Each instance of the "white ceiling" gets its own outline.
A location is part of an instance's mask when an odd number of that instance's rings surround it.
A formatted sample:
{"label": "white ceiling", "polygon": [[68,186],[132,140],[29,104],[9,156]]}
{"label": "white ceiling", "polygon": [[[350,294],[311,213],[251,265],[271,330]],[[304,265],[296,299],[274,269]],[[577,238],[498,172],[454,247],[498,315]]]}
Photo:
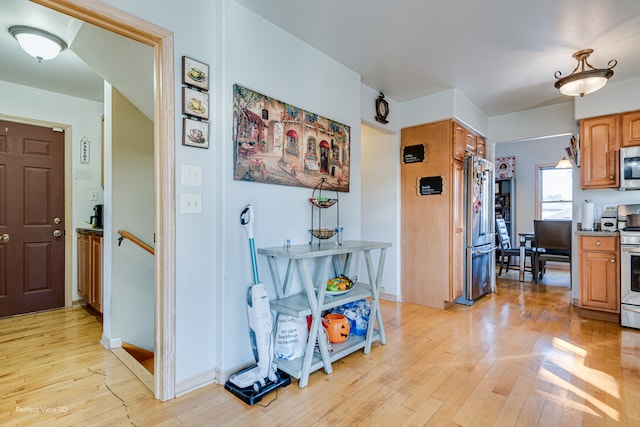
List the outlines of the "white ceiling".
{"label": "white ceiling", "polygon": [[241,4],[360,74],[363,83],[400,103],[455,87],[489,116],[493,116],[568,101],[554,87],[556,70],[568,75],[578,63],[570,56],[576,51],[590,47],[594,52],[589,61],[595,68],[606,68],[611,58],[618,61],[611,82],[640,78],[640,0],[325,0],[321,1],[263,0],[235,0]]}
{"label": "white ceiling", "polygon": [[[459,90],[489,116],[523,110],[568,101],[553,87],[556,70],[568,75],[577,64],[571,56],[574,51],[587,48],[596,50],[590,59],[592,66],[603,69],[612,58],[618,61],[611,83],[640,78],[640,0],[448,0],[325,0],[321,2],[282,0],[235,0],[241,4],[323,52],[361,75],[363,83],[399,102],[406,101],[453,88]],[[73,52],[73,40],[80,29],[81,23],[25,0],[1,0],[0,5],[0,79],[89,99],[101,101],[103,78]],[[47,30],[60,36],[72,46],[53,61],[39,63],[19,49],[17,43],[6,30],[10,25],[31,25]],[[100,47],[102,53],[110,51]]]}
{"label": "white ceiling", "polygon": [[[104,83],[105,79],[122,93],[148,117],[153,118],[153,62],[154,57],[153,48],[97,27],[72,18],[26,0],[1,0],[0,5],[0,53],[2,57],[0,64],[0,80],[60,93],[81,98],[97,101],[103,101]],[[27,25],[51,32],[64,40],[69,47],[53,60],[39,62],[24,52],[8,30],[11,25]]]}
{"label": "white ceiling", "polygon": [[0,53],[2,57],[0,64],[0,79],[14,83],[52,91],[92,100],[100,101],[103,97],[103,79],[80,59],[71,48],[65,50],[54,60],[39,62],[20,49],[18,43],[8,31],[9,27],[13,25],[24,25],[36,27],[55,34],[63,39],[68,45],[73,46],[73,41],[83,23],[26,0],[1,0],[0,5]]}

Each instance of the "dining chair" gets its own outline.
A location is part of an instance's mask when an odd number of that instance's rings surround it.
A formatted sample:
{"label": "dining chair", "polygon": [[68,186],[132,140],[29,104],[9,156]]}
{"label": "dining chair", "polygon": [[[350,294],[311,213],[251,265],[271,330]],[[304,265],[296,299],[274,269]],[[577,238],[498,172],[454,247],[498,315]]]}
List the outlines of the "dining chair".
{"label": "dining chair", "polygon": [[[504,218],[496,218],[496,228],[499,241],[499,248],[500,266],[498,275],[501,275],[503,268],[506,264],[506,272],[508,272],[510,266],[516,266],[515,264],[511,264],[511,257],[515,256],[520,257],[520,249],[511,246],[511,239]],[[532,260],[533,251],[528,247],[525,251],[525,259],[527,256]]]}
{"label": "dining chair", "polygon": [[547,261],[565,262],[569,263],[570,275],[572,267],[571,233],[572,223],[570,220],[534,220],[535,244],[533,250],[533,272],[536,284],[538,283],[545,273]]}

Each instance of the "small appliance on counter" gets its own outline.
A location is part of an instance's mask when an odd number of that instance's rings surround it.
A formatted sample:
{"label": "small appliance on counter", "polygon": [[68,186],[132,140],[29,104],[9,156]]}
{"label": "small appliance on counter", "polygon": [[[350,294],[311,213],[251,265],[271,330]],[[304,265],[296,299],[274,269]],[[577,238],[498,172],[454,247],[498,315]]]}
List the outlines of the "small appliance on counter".
{"label": "small appliance on counter", "polygon": [[601,231],[617,231],[618,227],[618,216],[617,207],[613,208],[605,209],[602,214],[601,219]]}
{"label": "small appliance on counter", "polygon": [[94,228],[103,229],[103,213],[104,205],[100,204],[96,204],[93,209],[94,211],[94,215],[90,217],[90,223],[93,229]]}
{"label": "small appliance on counter", "polygon": [[[632,224],[628,224],[628,216],[631,215],[637,214],[640,210],[640,204],[629,204],[625,205],[619,205],[617,212],[617,224],[618,230],[623,230],[628,227],[631,228],[637,228]],[[632,215],[632,220],[634,217]]]}

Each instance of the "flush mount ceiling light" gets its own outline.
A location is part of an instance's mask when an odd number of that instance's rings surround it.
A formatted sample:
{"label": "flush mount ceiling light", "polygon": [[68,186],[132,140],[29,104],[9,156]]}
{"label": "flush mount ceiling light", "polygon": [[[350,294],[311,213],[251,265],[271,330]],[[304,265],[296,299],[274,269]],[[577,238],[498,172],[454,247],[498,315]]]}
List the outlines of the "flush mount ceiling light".
{"label": "flush mount ceiling light", "polygon": [[46,31],[31,27],[18,25],[10,27],[8,31],[19,43],[22,49],[40,62],[43,60],[49,60],[55,58],[62,50],[66,49],[67,44],[59,37]]}
{"label": "flush mount ceiling light", "polygon": [[578,61],[578,64],[571,74],[561,78],[561,72],[557,70],[554,76],[557,80],[555,86],[563,94],[569,96],[582,96],[596,91],[605,86],[608,80],[613,74],[612,69],[617,65],[617,61],[613,58],[608,64],[608,68],[604,69],[596,69],[587,62],[588,57],[593,53],[593,49],[586,49],[575,52],[572,57]]}

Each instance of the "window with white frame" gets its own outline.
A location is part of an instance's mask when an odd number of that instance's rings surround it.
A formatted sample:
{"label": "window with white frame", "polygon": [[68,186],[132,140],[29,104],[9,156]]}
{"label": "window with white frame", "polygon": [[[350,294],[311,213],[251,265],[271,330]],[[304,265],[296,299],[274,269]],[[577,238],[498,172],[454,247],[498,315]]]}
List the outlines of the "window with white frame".
{"label": "window with white frame", "polygon": [[572,219],[573,191],[573,168],[556,168],[555,165],[542,165],[537,167],[537,198],[536,209],[537,213],[536,217],[543,220],[548,219]]}

